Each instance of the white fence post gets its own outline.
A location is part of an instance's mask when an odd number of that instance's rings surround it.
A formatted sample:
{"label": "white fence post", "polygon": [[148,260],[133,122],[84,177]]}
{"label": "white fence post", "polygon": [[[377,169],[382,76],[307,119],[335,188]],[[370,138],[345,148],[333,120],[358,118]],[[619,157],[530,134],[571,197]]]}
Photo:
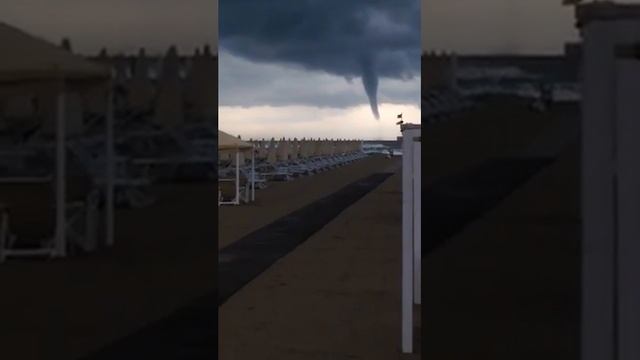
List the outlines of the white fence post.
{"label": "white fence post", "polygon": [[640,359],[640,219],[640,104],[637,98],[640,93],[640,58],[632,59],[619,59],[616,64],[617,76],[616,80],[617,88],[617,182],[618,189],[617,208],[618,262],[617,266],[618,280],[618,353],[621,360]]}
{"label": "white fence post", "polygon": [[402,340],[402,353],[413,353],[413,303],[420,303],[420,285],[421,257],[420,218],[420,209],[421,203],[417,197],[421,195],[420,170],[420,143],[416,143],[416,137],[420,137],[420,125],[406,124],[401,126],[402,134],[402,257],[402,296],[401,300],[402,308],[401,318]]}
{"label": "white fence post", "polygon": [[421,141],[419,136],[416,141],[415,137],[412,142],[413,150],[413,170],[413,215],[414,219],[413,222],[414,228],[413,230],[414,242],[414,304],[421,304],[421,230],[421,147]]}
{"label": "white fence post", "polygon": [[613,4],[602,17],[594,12],[594,18],[581,19],[583,39],[582,136],[582,282],[581,360],[628,360],[640,358],[640,288],[637,283],[640,276],[640,180],[640,123],[638,119],[640,104],[636,98],[640,90],[640,59],[617,59],[628,56],[620,53],[629,44],[640,41],[640,17],[624,13],[629,8],[616,8]]}

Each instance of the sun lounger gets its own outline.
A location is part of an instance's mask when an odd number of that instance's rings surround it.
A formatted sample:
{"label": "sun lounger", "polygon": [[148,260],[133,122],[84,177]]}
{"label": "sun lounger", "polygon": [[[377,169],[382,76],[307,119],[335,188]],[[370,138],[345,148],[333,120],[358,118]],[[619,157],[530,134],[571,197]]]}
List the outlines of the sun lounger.
{"label": "sun lounger", "polygon": [[218,205],[238,205],[242,202],[249,202],[250,192],[249,182],[241,177],[240,186],[238,190],[240,197],[236,200],[236,194],[235,179],[218,179]]}
{"label": "sun lounger", "polygon": [[[0,187],[0,197],[1,201],[0,212],[0,263],[10,257],[52,257],[56,255],[55,242],[55,214],[53,202],[47,199],[53,198],[52,183],[10,183],[6,181]],[[68,194],[66,224],[67,248],[69,252],[79,251],[86,252],[95,250],[97,243],[98,214],[100,203],[99,191],[87,191],[85,182],[71,181],[68,187]]]}
{"label": "sun lounger", "polygon": [[[150,194],[146,193],[145,188],[151,184],[151,179],[143,174],[138,176],[134,175],[135,169],[131,164],[131,160],[121,156],[117,156],[115,166],[114,190],[115,202],[116,206],[121,207],[139,208],[149,206],[154,202],[154,198]],[[106,184],[106,159],[100,150],[96,151],[92,153],[90,144],[79,142],[73,142],[69,144],[69,148],[76,159],[87,172],[93,182],[96,186],[101,187]]]}
{"label": "sun lounger", "polygon": [[268,179],[262,174],[257,172],[257,170],[254,174],[249,167],[245,167],[240,169],[241,176],[246,178],[250,180],[253,175],[256,188],[257,189],[262,189],[266,188],[268,183]]}

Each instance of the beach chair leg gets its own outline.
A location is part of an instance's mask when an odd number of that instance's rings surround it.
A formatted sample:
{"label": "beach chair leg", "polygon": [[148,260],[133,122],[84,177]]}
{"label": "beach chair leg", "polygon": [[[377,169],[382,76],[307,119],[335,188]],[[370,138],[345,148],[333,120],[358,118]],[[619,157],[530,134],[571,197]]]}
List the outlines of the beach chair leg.
{"label": "beach chair leg", "polygon": [[81,222],[84,212],[85,204],[82,204],[80,209],[78,208],[80,205],[71,207],[67,209],[69,213],[67,216],[66,231],[66,235],[68,239],[67,245],[75,245],[72,249],[79,247],[84,248],[83,240],[85,240],[81,234],[74,226]]}
{"label": "beach chair leg", "polygon": [[8,214],[4,210],[0,216],[0,263],[4,262],[6,257],[5,254],[5,250],[8,249],[9,243]]}
{"label": "beach chair leg", "polygon": [[85,235],[86,251],[94,251],[97,246],[97,223],[96,218],[98,214],[99,193],[94,193],[89,196],[87,202],[85,218]]}

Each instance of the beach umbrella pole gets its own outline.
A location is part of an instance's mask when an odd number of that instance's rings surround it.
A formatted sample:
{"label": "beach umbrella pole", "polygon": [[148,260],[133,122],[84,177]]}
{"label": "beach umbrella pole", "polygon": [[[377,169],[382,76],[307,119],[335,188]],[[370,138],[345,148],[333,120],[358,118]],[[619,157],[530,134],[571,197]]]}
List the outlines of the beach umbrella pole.
{"label": "beach umbrella pole", "polygon": [[414,304],[421,304],[421,235],[421,158],[421,139],[417,137],[417,140],[412,138],[411,145],[413,148],[413,152],[411,155],[413,162],[412,170],[413,174],[413,220],[414,260]]}
{"label": "beach umbrella pole", "polygon": [[252,202],[255,201],[255,150],[255,145],[253,146],[252,157],[252,171],[251,184],[252,188],[251,197]]}
{"label": "beach umbrella pole", "polygon": [[66,168],[65,135],[65,103],[66,99],[64,87],[62,85],[57,96],[56,138],[56,154],[55,197],[56,230],[55,239],[55,256],[65,257],[66,253],[66,213],[65,209],[66,201],[66,176],[65,172]]}
{"label": "beach umbrella pole", "polygon": [[105,203],[106,239],[105,239],[107,246],[114,246],[114,195],[115,161],[114,136],[114,99],[112,86],[109,86],[107,101],[106,132],[106,170],[105,195],[106,199]]}
{"label": "beach umbrella pole", "polygon": [[239,205],[240,201],[240,193],[239,188],[240,180],[239,173],[240,163],[239,165],[240,153],[238,149],[236,152],[236,188],[235,186],[236,194],[235,201],[236,205]]}

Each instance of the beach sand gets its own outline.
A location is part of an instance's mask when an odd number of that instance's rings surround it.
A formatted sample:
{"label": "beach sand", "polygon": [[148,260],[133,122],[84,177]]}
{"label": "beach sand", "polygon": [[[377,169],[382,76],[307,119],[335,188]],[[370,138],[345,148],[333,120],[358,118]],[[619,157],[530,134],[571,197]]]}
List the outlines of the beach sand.
{"label": "beach sand", "polygon": [[219,310],[219,356],[220,360],[253,359],[404,359],[399,352],[400,326],[401,176],[397,173],[342,213],[295,250],[280,260],[233,296]]}
{"label": "beach sand", "polygon": [[577,104],[556,104],[551,112],[540,113],[531,111],[526,108],[527,102],[501,97],[481,104],[475,109],[461,113],[449,121],[425,125],[423,129],[423,180],[426,184],[438,177],[453,174],[472,167],[490,158],[519,156],[527,152],[530,147],[537,142],[547,143],[549,130],[556,134],[556,128],[565,128],[564,124],[569,123],[570,129],[577,129],[578,115]]}
{"label": "beach sand", "polygon": [[9,359],[74,359],[95,351],[115,340],[130,334],[184,306],[197,297],[216,288],[216,224],[215,220],[216,200],[215,184],[175,184],[158,186],[152,190],[158,198],[157,204],[148,208],[116,211],[116,246],[90,255],[51,260],[24,260],[10,259],[0,266],[0,282],[3,286],[0,307],[4,309],[0,323],[0,346],[3,350],[3,356]]}
{"label": "beach sand", "polygon": [[[219,208],[220,229],[216,229],[216,184],[174,184],[153,187],[159,201],[152,208],[117,211],[116,248],[89,255],[51,261],[10,260],[0,266],[0,283],[3,287],[0,345],[6,358],[27,359],[74,358],[92,352],[155,321],[216,288],[217,250],[299,208],[372,173],[398,170],[399,159],[381,156],[364,159],[348,166],[285,183],[274,183],[256,193],[256,203]],[[221,359],[396,359],[400,357],[400,183],[397,174],[346,210],[308,240],[240,290],[220,308],[219,338]],[[443,342],[428,350],[438,358],[478,358],[464,349],[476,349],[478,354],[510,353],[502,345],[520,349],[511,353],[524,354],[526,349],[549,346],[546,354],[565,351],[573,336],[567,327],[567,305],[573,306],[574,267],[561,265],[575,257],[572,233],[563,223],[574,220],[543,215],[548,208],[563,209],[574,183],[559,175],[524,186],[538,188],[505,200],[506,212],[522,216],[496,219],[492,226],[472,224],[443,249],[425,259],[424,300],[428,308],[429,328],[421,329],[430,340]],[[490,157],[517,156],[545,135],[546,131],[568,116],[561,110],[551,113],[532,113],[515,103],[487,105],[450,121],[424,126],[424,183],[476,166]],[[520,338],[529,322],[541,334],[548,326],[561,325],[556,338],[535,336],[526,341]],[[512,269],[535,286],[532,291],[510,285],[518,279],[507,275]],[[500,305],[506,309],[507,317],[497,318],[504,331],[491,327]],[[473,255],[477,248],[485,249],[484,257]],[[566,249],[557,245],[564,238],[569,238]],[[554,317],[554,309],[565,312],[564,317]],[[489,289],[473,287],[484,283]]]}
{"label": "beach sand", "polygon": [[224,206],[219,209],[219,247],[221,248],[246,235],[308,204],[324,197],[359,179],[378,172],[392,172],[399,167],[400,157],[390,159],[383,155],[373,155],[355,162],[351,164],[310,176],[303,177],[287,182],[270,182],[267,188],[256,191],[256,202],[239,206]]}
{"label": "beach sand", "polygon": [[[423,351],[437,359],[494,359],[475,355],[525,354],[527,350],[538,346],[538,358],[570,347],[575,336],[568,327],[571,313],[560,316],[554,315],[553,306],[577,305],[571,291],[576,285],[573,247],[576,239],[572,238],[551,257],[553,267],[543,272],[560,271],[558,278],[550,281],[532,278],[536,274],[532,258],[516,264],[533,249],[536,230],[554,221],[554,215],[546,215],[547,206],[564,214],[567,207],[575,211],[574,193],[564,187],[573,181],[564,182],[558,177],[524,184],[523,188],[529,188],[529,197],[513,194],[504,202],[509,212],[523,216],[506,231],[500,218],[490,225],[495,233],[471,231],[485,216],[479,218],[460,234],[448,241],[457,243],[424,258],[423,299],[428,308],[416,307],[416,339],[424,334],[431,349],[417,348],[414,355],[400,355],[400,279],[401,199],[400,176],[396,174],[379,187],[354,204],[292,252],[278,261],[228,300],[219,310],[219,359],[224,360],[249,359],[387,359],[420,358]],[[577,131],[576,105],[558,105],[549,113],[533,113],[520,101],[500,100],[484,104],[447,122],[425,125],[423,129],[423,187],[441,178],[471,169],[492,158],[544,157],[554,156],[565,148]],[[226,243],[249,232],[242,215],[260,212],[259,207],[228,208],[221,225],[230,229],[222,237]],[[526,291],[525,287],[500,282],[509,277],[510,265],[534,282],[535,300],[513,298],[512,291]],[[529,319],[540,329],[559,324],[565,327],[554,333],[558,336],[552,344],[549,336],[524,338],[531,333],[518,317]],[[567,220],[571,228],[573,217],[561,219],[558,227],[547,227],[549,238],[543,241],[545,250],[553,252],[553,241],[570,234],[562,223]],[[501,317],[497,303],[509,310],[502,318],[500,336],[510,336],[505,344],[497,335],[490,316]],[[420,325],[420,315],[423,311],[431,323]],[[577,164],[573,158],[559,163],[558,167]],[[474,251],[478,247],[484,251],[484,257],[475,258]],[[273,220],[287,211],[278,214],[261,215]],[[551,296],[550,302],[545,303],[538,295]],[[559,293],[555,290],[564,283],[568,289]],[[307,190],[301,185],[296,194],[304,194]],[[291,184],[282,184],[282,191],[286,193]],[[485,284],[490,293],[475,284]],[[509,253],[504,252],[505,244],[509,244]],[[540,339],[547,340],[544,344],[535,343]],[[553,199],[560,191],[565,195]],[[491,297],[500,299],[492,304]],[[547,343],[557,347],[545,348]]]}
{"label": "beach sand", "polygon": [[[13,310],[3,313],[0,329],[0,346],[9,358],[32,359],[75,358],[94,352],[163,318],[202,295],[215,291],[217,282],[217,248],[216,237],[218,230],[216,226],[217,197],[215,183],[183,183],[177,184],[154,185],[151,190],[157,201],[154,205],[141,209],[119,209],[116,214],[116,246],[112,249],[103,249],[94,254],[53,260],[26,260],[10,259],[0,266],[0,280],[5,296],[0,296],[0,307]],[[364,159],[353,164],[312,176],[285,183],[272,183],[269,188],[256,193],[257,202],[253,204],[220,208],[226,215],[227,234],[234,234],[237,238],[313,201],[323,197],[360,178],[395,166],[397,159],[391,160],[383,156]],[[238,210],[251,211],[248,218]],[[236,227],[227,219],[236,219]],[[227,243],[232,241],[231,235],[226,235]],[[277,205],[264,207],[266,203]]]}
{"label": "beach sand", "polygon": [[515,359],[579,359],[580,250],[579,151],[575,144],[562,154],[556,163],[545,169],[490,212],[468,226],[444,245],[423,259],[423,295],[425,358],[461,360],[474,359],[510,360]]}

